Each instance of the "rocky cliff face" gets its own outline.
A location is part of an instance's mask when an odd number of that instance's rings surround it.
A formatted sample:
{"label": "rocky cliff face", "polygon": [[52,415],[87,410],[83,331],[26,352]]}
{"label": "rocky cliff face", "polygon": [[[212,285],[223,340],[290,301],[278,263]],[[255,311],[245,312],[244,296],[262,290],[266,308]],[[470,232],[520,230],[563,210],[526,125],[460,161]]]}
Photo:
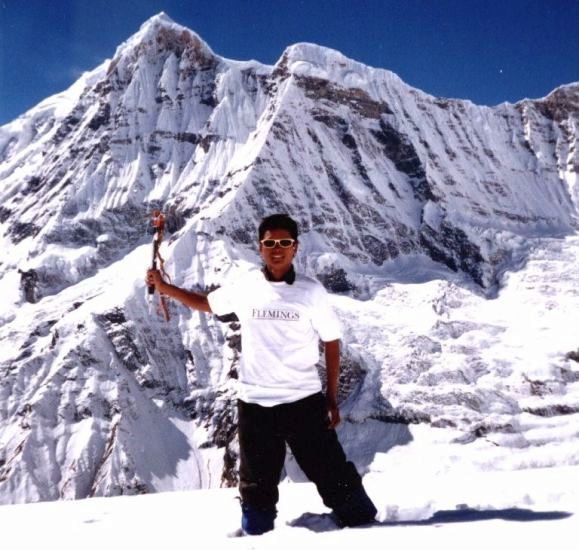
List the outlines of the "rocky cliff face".
{"label": "rocky cliff face", "polygon": [[[429,278],[416,272],[426,263],[483,295],[495,296],[505,271],[522,267],[534,238],[562,236],[575,230],[577,209],[579,85],[563,86],[544,99],[488,108],[465,101],[435,98],[406,85],[394,74],[355,63],[337,52],[306,43],[289,47],[275,66],[222,59],[193,33],[162,15],[152,18],[107,61],[59,95],[50,98],[0,130],[0,240],[6,253],[0,262],[0,287],[9,300],[0,315],[2,349],[0,373],[0,501],[5,502],[81,497],[235,483],[234,382],[240,349],[238,324],[201,316],[174,305],[171,323],[164,325],[149,315],[143,292],[142,275],[148,263],[148,217],[154,207],[164,208],[170,240],[166,255],[175,284],[207,291],[256,260],[255,228],[262,216],[285,210],[302,223],[300,268],[355,300],[370,300],[389,282]],[[387,401],[373,356],[345,345],[344,385],[361,421],[406,423],[428,418],[402,400],[395,411]],[[411,348],[437,352],[436,342],[409,342]],[[465,397],[454,414],[475,406]],[[453,325],[439,325],[439,331],[453,331]]]}

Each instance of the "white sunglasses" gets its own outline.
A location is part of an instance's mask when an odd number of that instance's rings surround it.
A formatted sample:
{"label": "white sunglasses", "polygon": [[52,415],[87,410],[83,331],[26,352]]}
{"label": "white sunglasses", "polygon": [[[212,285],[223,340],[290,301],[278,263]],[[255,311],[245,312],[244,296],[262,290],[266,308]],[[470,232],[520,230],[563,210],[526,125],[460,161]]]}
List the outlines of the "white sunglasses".
{"label": "white sunglasses", "polygon": [[290,238],[284,238],[280,239],[264,239],[260,241],[260,242],[264,248],[274,248],[277,244],[282,248],[289,248],[295,244],[295,240]]}

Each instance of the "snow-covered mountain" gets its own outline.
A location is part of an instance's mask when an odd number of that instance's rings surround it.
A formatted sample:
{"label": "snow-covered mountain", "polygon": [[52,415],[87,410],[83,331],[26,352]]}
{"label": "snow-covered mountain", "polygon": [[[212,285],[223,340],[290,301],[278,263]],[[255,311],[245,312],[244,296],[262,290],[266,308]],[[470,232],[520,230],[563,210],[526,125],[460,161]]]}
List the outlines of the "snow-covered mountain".
{"label": "snow-covered mountain", "polygon": [[[195,34],[161,14],[147,21],[112,57],[62,93],[47,99],[0,130],[0,284],[4,299],[0,319],[0,503],[236,485],[235,377],[239,351],[239,325],[173,306],[170,324],[150,314],[142,278],[150,260],[149,220],[152,209],[162,207],[168,223],[167,267],[176,285],[208,291],[257,261],[255,227],[262,216],[285,210],[302,223],[299,267],[338,294],[333,301],[346,327],[343,378],[344,418],[341,436],[361,470],[370,471],[379,455],[414,438],[414,423],[450,432],[449,449],[487,441],[481,460],[491,468],[549,465],[548,445],[563,445],[565,463],[579,464],[576,427],[579,411],[576,325],[579,307],[577,255],[579,83],[560,87],[545,98],[488,108],[465,101],[435,98],[405,84],[392,72],[370,68],[320,46],[301,43],[288,48],[275,66],[223,59]],[[301,477],[289,457],[288,476]],[[458,450],[444,452],[451,464]]]}

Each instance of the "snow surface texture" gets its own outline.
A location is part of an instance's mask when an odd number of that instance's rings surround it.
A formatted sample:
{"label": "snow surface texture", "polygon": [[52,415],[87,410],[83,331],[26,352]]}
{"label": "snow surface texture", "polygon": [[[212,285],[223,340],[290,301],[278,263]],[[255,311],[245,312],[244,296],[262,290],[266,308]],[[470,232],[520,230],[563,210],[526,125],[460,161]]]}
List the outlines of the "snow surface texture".
{"label": "snow surface texture", "polygon": [[[464,101],[435,98],[406,85],[394,74],[359,64],[334,51],[307,43],[289,47],[274,67],[219,58],[199,37],[162,14],[151,19],[104,64],[0,130],[0,260],[0,466],[0,504],[231,486],[236,485],[235,380],[240,350],[238,324],[173,306],[169,324],[150,311],[142,278],[150,260],[149,215],[159,205],[167,215],[168,243],[163,246],[169,272],[177,285],[207,291],[257,262],[255,227],[263,215],[286,210],[303,226],[298,268],[322,281],[334,294],[333,302],[344,324],[341,440],[362,473],[377,477],[410,462],[418,471],[440,477],[458,467],[481,472],[579,466],[579,344],[576,334],[579,318],[579,242],[577,237],[579,84],[564,85],[543,99],[487,108]],[[303,479],[290,455],[285,479]]]}
{"label": "snow surface texture", "polygon": [[400,463],[396,470],[365,478],[365,486],[380,510],[375,526],[338,530],[311,483],[282,483],[280,489],[280,509],[274,530],[261,536],[230,538],[240,524],[239,507],[235,489],[216,489],[110,498],[97,498],[71,502],[56,502],[0,507],[3,540],[17,541],[21,547],[39,548],[54,545],[63,550],[76,550],[81,540],[83,550],[98,550],[111,545],[145,549],[185,547],[256,549],[284,549],[308,548],[340,550],[355,548],[430,548],[436,550],[481,550],[512,547],[539,550],[552,546],[554,539],[561,547],[574,548],[579,524],[579,497],[576,484],[568,482],[579,474],[577,467],[519,471],[514,473],[460,471],[432,478]]}

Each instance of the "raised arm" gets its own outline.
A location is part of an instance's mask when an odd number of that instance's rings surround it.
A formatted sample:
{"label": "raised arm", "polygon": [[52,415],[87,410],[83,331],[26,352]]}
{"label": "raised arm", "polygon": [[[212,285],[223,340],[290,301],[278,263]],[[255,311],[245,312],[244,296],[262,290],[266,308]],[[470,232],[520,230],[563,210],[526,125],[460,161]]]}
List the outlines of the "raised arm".
{"label": "raised arm", "polygon": [[147,273],[147,284],[155,287],[156,291],[179,301],[183,304],[193,309],[204,312],[210,313],[212,312],[206,295],[200,294],[185,290],[176,286],[167,283],[163,280],[159,271],[150,269]]}

